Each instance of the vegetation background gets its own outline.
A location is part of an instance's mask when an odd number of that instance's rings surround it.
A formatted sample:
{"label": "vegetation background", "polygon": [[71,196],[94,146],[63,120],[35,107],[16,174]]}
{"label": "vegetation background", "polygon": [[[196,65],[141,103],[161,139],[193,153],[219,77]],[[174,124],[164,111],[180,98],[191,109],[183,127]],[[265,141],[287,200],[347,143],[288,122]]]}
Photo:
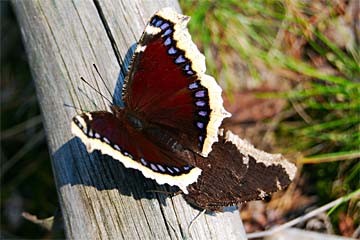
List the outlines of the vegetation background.
{"label": "vegetation background", "polygon": [[[213,74],[226,91],[226,106],[233,114],[233,118],[223,123],[228,127],[260,148],[272,152],[282,152],[300,167],[297,179],[287,192],[275,195],[269,203],[256,202],[243,207],[241,213],[248,232],[263,230],[274,224],[281,223],[347,194],[360,190],[360,44],[360,9],[358,0],[314,1],[282,1],[276,0],[256,1],[189,1],[183,0],[179,2],[185,14],[192,16],[189,26],[193,39],[207,58],[208,73]],[[34,88],[18,25],[9,1],[0,1],[1,26],[1,133],[0,137],[1,175],[1,238],[58,238],[63,236],[61,231],[49,231],[23,218],[22,212],[34,214],[40,219],[51,217],[59,211],[55,186],[51,170],[51,165]],[[297,227],[346,236],[360,237],[360,207],[358,198],[354,198],[329,212]]]}

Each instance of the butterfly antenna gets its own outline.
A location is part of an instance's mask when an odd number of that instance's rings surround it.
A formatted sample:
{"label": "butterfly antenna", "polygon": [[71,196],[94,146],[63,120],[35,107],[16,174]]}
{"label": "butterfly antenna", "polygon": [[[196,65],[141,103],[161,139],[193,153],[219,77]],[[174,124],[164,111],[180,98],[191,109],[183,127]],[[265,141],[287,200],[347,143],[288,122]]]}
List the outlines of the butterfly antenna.
{"label": "butterfly antenna", "polygon": [[[98,107],[94,99],[88,95],[89,94],[85,92],[85,91],[78,87],[78,90],[83,94],[84,94],[85,97],[93,104],[95,108],[99,108]],[[88,111],[83,111],[82,109],[82,112],[86,112]]]}
{"label": "butterfly antenna", "polygon": [[63,104],[66,108],[67,107],[77,110],[76,111],[84,112],[84,111],[81,106],[81,105],[78,107],[74,105],[70,105],[70,104],[65,103]]}
{"label": "butterfly antenna", "polygon": [[96,89],[82,77],[79,78],[84,82],[92,89],[100,95],[110,103],[110,105],[113,105],[111,101],[98,90]]}
{"label": "butterfly antenna", "polygon": [[111,92],[107,86],[107,85],[104,80],[99,71],[96,65],[94,63],[93,66],[95,69],[97,73],[101,79],[104,85],[110,96],[114,96],[111,94]]}

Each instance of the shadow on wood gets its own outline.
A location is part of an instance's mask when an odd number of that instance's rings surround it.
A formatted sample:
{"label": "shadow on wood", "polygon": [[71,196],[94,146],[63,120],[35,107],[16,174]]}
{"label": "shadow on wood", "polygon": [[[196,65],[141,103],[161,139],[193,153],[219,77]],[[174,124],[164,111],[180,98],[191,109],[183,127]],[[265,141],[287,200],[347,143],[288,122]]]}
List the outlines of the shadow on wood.
{"label": "shadow on wood", "polygon": [[[55,168],[65,168],[63,172],[71,173],[64,178],[58,179],[57,183],[60,188],[66,185],[70,184],[71,186],[78,185],[90,186],[95,188],[100,191],[105,190],[118,190],[121,195],[131,196],[136,199],[156,199],[160,200],[161,204],[166,205],[164,200],[168,197],[166,193],[176,193],[179,189],[175,187],[165,186],[160,186],[153,180],[146,178],[137,170],[125,168],[122,163],[106,155],[102,155],[99,151],[95,151],[89,155],[84,144],[77,138],[75,137],[58,149],[54,154],[54,159],[53,163]],[[162,191],[165,193],[157,197],[155,191]],[[99,179],[99,175],[101,175],[102,179]]]}

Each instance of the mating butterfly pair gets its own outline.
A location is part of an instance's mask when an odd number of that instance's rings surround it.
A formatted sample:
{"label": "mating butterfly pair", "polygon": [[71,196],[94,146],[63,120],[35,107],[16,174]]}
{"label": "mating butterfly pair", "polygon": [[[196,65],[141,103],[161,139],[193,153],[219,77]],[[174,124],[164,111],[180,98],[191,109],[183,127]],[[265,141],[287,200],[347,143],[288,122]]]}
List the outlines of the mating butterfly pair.
{"label": "mating butterfly pair", "polygon": [[186,194],[185,198],[192,204],[208,210],[220,210],[224,207],[255,199],[263,198],[270,193],[286,187],[294,177],[296,169],[294,165],[288,162],[279,155],[271,155],[258,150],[229,131],[225,132],[219,128],[224,118],[231,116],[224,108],[221,94],[222,90],[211,76],[205,74],[205,59],[192,41],[186,26],[190,18],[177,13],[169,8],[164,8],[156,13],[149,21],[135,51],[123,88],[122,97],[126,108],[111,105],[112,113],[103,111],[84,113],[73,118],[72,132],[81,139],[89,151],[98,150],[122,162],[125,167],[140,170],[146,178],[155,179],[158,183],[178,186]]}

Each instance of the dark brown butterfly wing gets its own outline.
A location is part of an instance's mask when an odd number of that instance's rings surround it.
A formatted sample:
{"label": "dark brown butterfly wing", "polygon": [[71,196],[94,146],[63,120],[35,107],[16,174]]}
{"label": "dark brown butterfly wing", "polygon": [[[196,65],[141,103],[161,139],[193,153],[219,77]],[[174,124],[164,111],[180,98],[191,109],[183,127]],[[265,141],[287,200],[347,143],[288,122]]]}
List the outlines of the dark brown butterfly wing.
{"label": "dark brown butterfly wing", "polygon": [[128,110],[134,112],[150,123],[161,127],[187,147],[206,157],[211,150],[211,145],[217,141],[217,132],[223,118],[231,116],[223,107],[223,101],[221,95],[221,89],[213,78],[205,73],[205,59],[192,41],[186,26],[190,18],[175,12],[169,8],[164,8],[155,14],[150,20],[138,44],[124,84],[123,93],[123,100]]}
{"label": "dark brown butterfly wing", "polygon": [[[83,143],[87,146],[88,151],[99,150],[104,154],[109,155],[115,159],[121,161],[125,167],[137,169],[141,171],[144,176],[155,180],[160,184],[166,183],[178,186],[187,193],[186,186],[195,181],[201,173],[200,169],[189,165],[194,154],[185,151],[178,145],[174,148],[170,148],[168,143],[172,139],[164,139],[164,135],[160,135],[156,144],[147,138],[140,132],[135,130],[128,122],[122,118],[118,118],[112,113],[102,111],[98,112],[85,113],[74,117],[72,125],[72,132],[81,139]],[[154,133],[149,133],[155,136],[152,138],[158,138]],[[172,146],[177,143],[172,141]]]}
{"label": "dark brown butterfly wing", "polygon": [[199,156],[196,159],[196,166],[202,169],[202,173],[196,182],[187,187],[189,193],[184,197],[189,203],[200,208],[209,210],[220,211],[225,207],[242,203],[247,201],[261,199],[272,193],[285,188],[290,184],[295,175],[296,169],[295,165],[291,164],[280,155],[266,153],[255,148],[247,142],[242,140],[228,130],[225,135],[219,137],[219,142],[215,143],[212,151],[206,159]]}

